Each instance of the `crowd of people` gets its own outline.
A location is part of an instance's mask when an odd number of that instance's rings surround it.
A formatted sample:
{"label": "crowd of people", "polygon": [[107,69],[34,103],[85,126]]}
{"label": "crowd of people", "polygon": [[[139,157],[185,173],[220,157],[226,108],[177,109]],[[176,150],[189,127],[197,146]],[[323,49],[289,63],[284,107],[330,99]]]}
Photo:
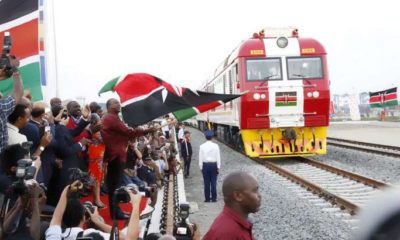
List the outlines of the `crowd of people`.
{"label": "crowd of people", "polygon": [[[151,212],[157,200],[157,192],[164,182],[164,175],[177,173],[181,166],[176,156],[178,148],[175,144],[174,134],[168,135],[172,124],[176,124],[166,116],[162,125],[152,122],[142,126],[133,128],[126,125],[120,118],[121,105],[117,99],[108,99],[105,111],[96,101],[82,107],[77,101],[63,101],[58,98],[51,99],[49,103],[43,102],[32,102],[29,95],[24,95],[23,85],[19,74],[16,70],[12,75],[15,89],[7,96],[0,96],[0,184],[1,202],[0,229],[1,239],[19,239],[23,237],[27,239],[75,239],[79,237],[100,235],[105,239],[109,239],[110,234],[115,234],[111,225],[107,225],[97,212],[101,209],[106,209],[113,220],[126,220],[128,228],[120,233],[121,239],[137,239],[139,227],[139,204],[144,191],[148,198],[145,212]],[[121,191],[125,191],[132,206],[132,213],[123,212],[119,207]],[[89,199],[92,205],[82,204],[82,199]],[[49,217],[47,222],[41,219],[46,213]],[[83,231],[83,225],[96,227],[87,229]],[[102,195],[108,196],[108,202],[104,202]]]}
{"label": "crowd of people", "polygon": [[[139,219],[141,214],[152,212],[157,201],[158,191],[163,184],[164,176],[182,171],[185,178],[190,177],[190,168],[193,152],[189,131],[185,130],[185,126],[165,115],[160,123],[153,122],[134,128],[127,126],[120,118],[121,106],[117,99],[108,99],[105,111],[96,101],[82,107],[77,101],[63,101],[59,98],[53,98],[48,102],[32,102],[29,95],[24,95],[23,85],[18,71],[14,71],[12,75],[14,83],[13,91],[7,96],[0,96],[0,239],[118,239],[138,239],[140,231]],[[236,220],[230,223],[230,228],[235,228],[235,224],[247,227],[248,232],[241,236],[252,237],[250,223],[238,220],[256,209],[259,199],[256,181],[249,176],[237,173],[224,181],[223,191],[226,207],[213,226],[228,216],[235,216]],[[217,202],[216,182],[221,164],[219,146],[211,141],[213,133],[209,131],[205,135],[207,141],[199,147],[199,167],[203,174],[205,202]],[[118,230],[115,225],[107,224],[105,220],[99,213],[102,208],[109,212],[109,216],[114,224],[118,220],[124,220],[126,224],[124,229]],[[220,231],[226,228],[212,227],[205,238],[214,240],[214,236],[225,240],[228,233]],[[174,239],[174,236],[150,234],[148,239]],[[190,225],[189,229],[193,239],[199,239],[199,234],[194,225]],[[125,212],[119,207],[121,202],[130,203],[132,212]],[[143,192],[146,196],[146,207],[144,211],[139,210]],[[252,198],[253,208],[248,208],[247,201],[243,202],[243,197]],[[233,179],[240,177],[241,182],[238,186]],[[182,164],[177,158],[179,148],[182,159]],[[0,72],[0,80],[5,79],[4,74]],[[176,128],[177,132],[172,134],[171,130]],[[248,187],[254,188],[248,193]],[[83,199],[90,200],[84,203]]]}

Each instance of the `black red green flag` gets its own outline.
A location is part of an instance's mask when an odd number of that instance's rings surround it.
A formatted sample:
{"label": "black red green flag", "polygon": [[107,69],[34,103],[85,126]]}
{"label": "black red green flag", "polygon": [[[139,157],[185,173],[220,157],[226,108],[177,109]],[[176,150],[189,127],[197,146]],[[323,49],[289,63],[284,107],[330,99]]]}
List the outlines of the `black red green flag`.
{"label": "black red green flag", "polygon": [[241,96],[240,94],[219,94],[193,90],[186,88],[173,85],[149,74],[143,73],[136,73],[113,79],[103,86],[99,93],[110,91],[116,91],[120,98],[122,109],[122,114],[125,122],[131,126],[135,126],[143,124],[169,113],[173,113],[178,120],[182,121],[191,117],[199,113],[204,112]]}
{"label": "black red green flag", "polygon": [[397,90],[397,87],[393,88],[391,88],[386,90],[375,92],[371,92],[369,93],[370,99],[369,98],[370,107],[372,108],[385,107],[395,106],[399,105]]}

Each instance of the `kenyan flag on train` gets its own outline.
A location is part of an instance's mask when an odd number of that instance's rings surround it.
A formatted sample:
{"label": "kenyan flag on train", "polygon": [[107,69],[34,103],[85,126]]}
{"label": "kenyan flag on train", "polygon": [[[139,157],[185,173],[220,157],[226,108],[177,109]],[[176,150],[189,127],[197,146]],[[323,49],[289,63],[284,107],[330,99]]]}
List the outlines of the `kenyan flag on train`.
{"label": "kenyan flag on train", "polygon": [[371,92],[369,93],[370,99],[369,98],[370,107],[372,108],[385,107],[395,106],[399,105],[397,90],[397,87],[393,88],[377,92]]}
{"label": "kenyan flag on train", "polygon": [[275,102],[275,106],[277,107],[296,106],[297,104],[297,93],[295,92],[276,92]]}
{"label": "kenyan flag on train", "polygon": [[183,121],[200,113],[214,108],[222,104],[242,96],[238,94],[221,94],[204,92],[181,87],[171,84],[149,74],[143,73],[136,73],[116,78],[110,81],[100,90],[99,94],[109,91],[116,91],[120,98],[121,102],[123,119],[129,126],[137,126],[146,123],[166,114],[173,113],[178,121]]}

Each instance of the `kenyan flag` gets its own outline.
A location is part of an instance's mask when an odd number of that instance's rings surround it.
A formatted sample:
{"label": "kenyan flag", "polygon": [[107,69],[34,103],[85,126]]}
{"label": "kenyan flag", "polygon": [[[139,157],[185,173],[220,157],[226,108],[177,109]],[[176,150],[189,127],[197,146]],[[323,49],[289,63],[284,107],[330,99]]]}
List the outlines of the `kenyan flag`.
{"label": "kenyan flag", "polygon": [[[9,32],[12,40],[12,45],[10,54],[15,55],[20,61],[20,70],[22,77],[25,90],[29,92],[33,100],[35,101],[43,99],[41,87],[41,81],[44,80],[44,65],[41,65],[39,51],[43,49],[43,45],[39,38],[39,28],[40,24],[39,13],[39,7],[38,0],[0,0],[0,49],[3,49],[4,32]],[[11,78],[0,82],[0,90],[4,95],[8,95],[13,89],[13,81]]]}
{"label": "kenyan flag", "polygon": [[278,107],[296,106],[297,104],[297,93],[295,92],[276,92],[275,102],[275,106]]}
{"label": "kenyan flag", "polygon": [[395,106],[399,105],[399,103],[397,95],[397,87],[377,92],[371,92],[369,93],[370,97],[369,103],[371,108],[386,107]]}
{"label": "kenyan flag", "polygon": [[177,119],[181,121],[189,118],[199,113],[216,107],[225,102],[232,100],[242,95],[219,94],[196,91],[170,84],[158,78],[148,74],[141,73],[131,74],[111,80],[100,90],[99,94],[108,91],[116,91],[120,98],[121,102],[123,119],[129,126],[135,126],[143,124],[169,113],[173,113]]}

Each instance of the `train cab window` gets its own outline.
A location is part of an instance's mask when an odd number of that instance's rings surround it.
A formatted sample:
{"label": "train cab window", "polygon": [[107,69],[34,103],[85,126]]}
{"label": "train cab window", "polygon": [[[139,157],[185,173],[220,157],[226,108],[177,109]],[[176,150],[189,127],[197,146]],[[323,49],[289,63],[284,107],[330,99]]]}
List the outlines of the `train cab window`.
{"label": "train cab window", "polygon": [[250,59],[246,60],[247,78],[247,80],[251,81],[264,80],[282,80],[281,59],[279,58],[269,58],[265,59]]}
{"label": "train cab window", "polygon": [[289,57],[291,58],[287,58],[287,64],[288,78],[289,80],[308,79],[312,79],[323,78],[322,60],[321,57]]}

